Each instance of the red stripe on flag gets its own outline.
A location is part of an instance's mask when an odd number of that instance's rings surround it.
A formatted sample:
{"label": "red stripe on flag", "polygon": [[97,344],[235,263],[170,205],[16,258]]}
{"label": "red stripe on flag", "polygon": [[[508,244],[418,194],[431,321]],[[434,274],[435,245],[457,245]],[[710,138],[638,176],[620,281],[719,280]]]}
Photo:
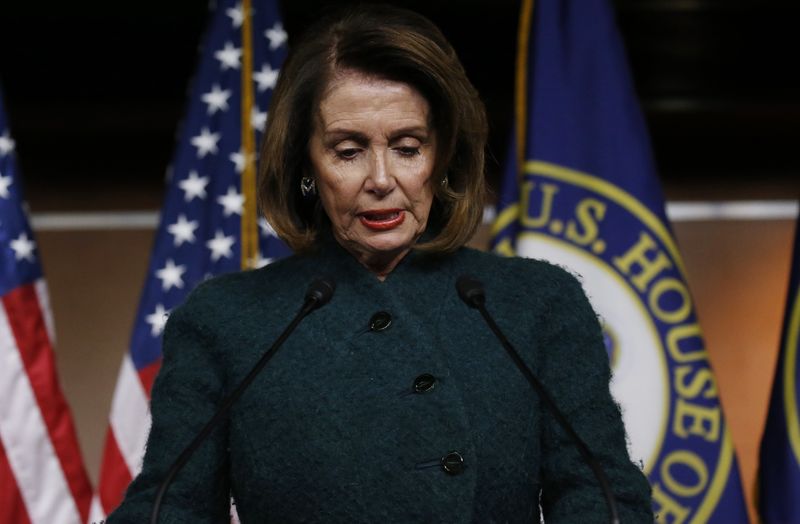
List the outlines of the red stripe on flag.
{"label": "red stripe on flag", "polygon": [[109,427],[107,433],[99,481],[99,493],[102,507],[106,514],[110,514],[121,502],[125,491],[132,480],[132,476],[120,451],[115,438],[111,427]]}
{"label": "red stripe on flag", "polygon": [[36,292],[33,285],[25,285],[13,290],[1,298],[22,360],[53,446],[83,522],[88,520],[92,491],[85,469],[69,409],[65,401],[58,382],[54,357]]}
{"label": "red stripe on flag", "polygon": [[138,371],[139,378],[148,397],[149,400],[150,394],[154,380],[161,366],[161,359],[159,358],[154,362]]}
{"label": "red stripe on flag", "polygon": [[30,519],[25,508],[24,501],[19,490],[12,470],[6,456],[4,447],[0,441],[0,523],[17,524],[30,524]]}

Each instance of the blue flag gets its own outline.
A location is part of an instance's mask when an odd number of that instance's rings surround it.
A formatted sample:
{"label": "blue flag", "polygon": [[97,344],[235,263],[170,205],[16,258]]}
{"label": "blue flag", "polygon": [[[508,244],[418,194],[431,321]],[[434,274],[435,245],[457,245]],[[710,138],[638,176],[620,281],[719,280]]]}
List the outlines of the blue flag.
{"label": "blue flag", "polygon": [[766,524],[800,522],[800,443],[800,399],[798,353],[800,349],[800,224],[796,228],[792,269],[786,306],[782,339],[765,431],[761,443],[759,474],[759,513]]}
{"label": "blue flag", "polygon": [[493,247],[498,252],[546,259],[579,273],[590,299],[601,318],[613,371],[612,392],[621,405],[634,460],[640,462],[653,487],[653,505],[661,523],[690,522],[744,523],[748,521],[730,434],[724,422],[717,389],[686,282],[683,264],[665,214],[664,201],[651,157],[645,125],[636,98],[611,7],[607,0],[524,0],[520,20],[517,93],[517,119],[493,232]]}
{"label": "blue flag", "polygon": [[203,43],[201,60],[193,81],[188,109],[168,176],[166,195],[128,353],[123,363],[114,397],[100,480],[100,508],[95,504],[95,516],[110,512],[120,502],[123,491],[139,470],[149,425],[148,398],[151,385],[161,361],[161,335],[168,315],[198,283],[214,275],[263,265],[290,252],[263,218],[257,220],[255,208],[255,159],[258,143],[265,126],[270,98],[287,51],[287,35],[283,28],[276,1],[220,0],[211,16],[211,25]]}
{"label": "blue flag", "polygon": [[35,282],[43,277],[33,234],[25,210],[26,206],[21,191],[21,182],[16,160],[15,149],[16,145],[10,133],[3,104],[0,97],[0,297],[18,287]]}

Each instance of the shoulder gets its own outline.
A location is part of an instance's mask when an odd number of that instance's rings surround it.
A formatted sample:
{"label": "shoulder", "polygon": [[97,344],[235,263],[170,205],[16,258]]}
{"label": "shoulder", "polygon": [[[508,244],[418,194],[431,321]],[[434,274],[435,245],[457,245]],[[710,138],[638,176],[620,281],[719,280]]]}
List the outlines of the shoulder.
{"label": "shoulder", "polygon": [[463,247],[457,254],[461,272],[472,276],[485,283],[488,293],[494,288],[499,291],[510,292],[514,295],[524,293],[546,298],[565,297],[571,300],[586,299],[579,276],[562,267],[543,260],[523,257],[508,257],[489,252],[485,252]]}
{"label": "shoulder", "polygon": [[307,280],[304,260],[295,256],[290,256],[256,270],[242,271],[215,276],[198,284],[187,297],[181,306],[171,315],[178,314],[199,318],[208,317],[217,319],[243,312],[267,300],[279,307],[279,303],[288,302],[294,307],[301,302],[307,285]]}

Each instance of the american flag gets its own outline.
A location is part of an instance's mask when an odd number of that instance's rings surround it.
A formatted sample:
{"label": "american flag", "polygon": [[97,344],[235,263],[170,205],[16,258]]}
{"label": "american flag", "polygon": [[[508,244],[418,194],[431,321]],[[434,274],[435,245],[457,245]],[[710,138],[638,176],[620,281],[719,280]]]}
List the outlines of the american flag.
{"label": "american flag", "polygon": [[[266,264],[275,258],[289,254],[288,248],[276,238],[270,225],[262,218],[256,222],[255,209],[254,149],[265,126],[268,104],[287,50],[287,39],[275,0],[256,1],[251,7],[248,1],[223,0],[213,8],[210,27],[204,41],[199,68],[194,79],[188,110],[168,178],[167,193],[128,352],[122,363],[112,405],[99,483],[99,499],[92,508],[92,520],[98,520],[118,506],[128,484],[140,469],[150,422],[148,403],[151,385],[161,363],[161,335],[169,312],[182,302],[195,285],[213,275]],[[242,246],[253,245],[250,255],[243,255]]]}
{"label": "american flag", "polygon": [[54,335],[47,291],[33,234],[26,216],[19,175],[15,161],[15,143],[10,134],[3,107],[0,100],[0,296],[2,300],[0,307],[0,524],[81,523],[87,520],[93,492],[85,470],[71,416],[58,382],[53,349]]}

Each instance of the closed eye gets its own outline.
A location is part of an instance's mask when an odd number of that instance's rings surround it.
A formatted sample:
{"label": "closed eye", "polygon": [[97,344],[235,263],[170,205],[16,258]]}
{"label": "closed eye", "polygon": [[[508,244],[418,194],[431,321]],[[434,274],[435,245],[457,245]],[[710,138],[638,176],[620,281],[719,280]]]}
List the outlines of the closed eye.
{"label": "closed eye", "polygon": [[336,156],[341,159],[346,160],[353,160],[359,153],[361,149],[355,148],[346,148],[344,149],[336,150]]}
{"label": "closed eye", "polygon": [[398,147],[394,149],[402,156],[407,157],[412,157],[416,156],[420,154],[420,147]]}

